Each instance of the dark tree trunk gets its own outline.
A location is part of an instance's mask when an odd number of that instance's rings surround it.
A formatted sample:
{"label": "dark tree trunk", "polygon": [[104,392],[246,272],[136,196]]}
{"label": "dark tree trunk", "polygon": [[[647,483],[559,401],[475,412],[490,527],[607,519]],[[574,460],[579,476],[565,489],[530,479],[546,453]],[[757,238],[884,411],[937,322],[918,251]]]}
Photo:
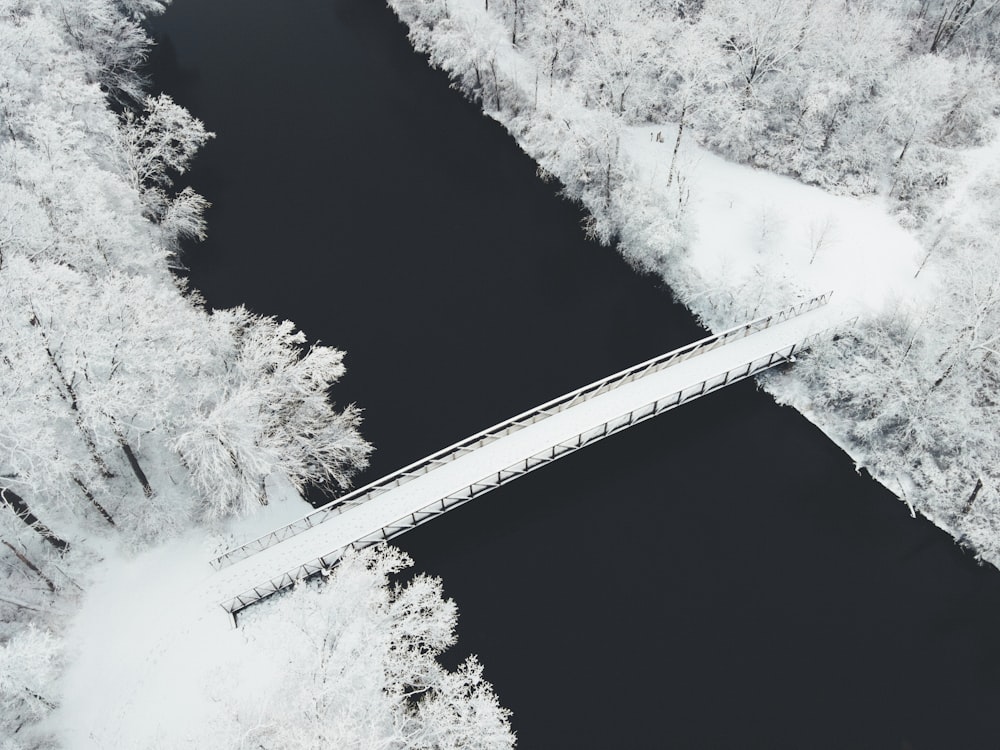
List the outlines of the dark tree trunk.
{"label": "dark tree trunk", "polygon": [[495,108],[498,113],[501,109],[500,89],[498,74],[496,68],[495,59],[491,59],[489,63],[494,85],[494,98]]}
{"label": "dark tree trunk", "polygon": [[78,485],[85,496],[88,500],[98,511],[102,516],[110,525],[114,526],[116,525],[112,517],[104,507],[98,502],[93,494],[84,482],[78,478],[74,477],[74,482]]}
{"label": "dark tree trunk", "polygon": [[971,511],[979,493],[983,487],[983,481],[979,478],[969,498],[965,504],[962,511],[962,515],[966,515]]}
{"label": "dark tree trunk", "polygon": [[904,144],[900,154],[897,159],[897,165],[902,161],[906,154],[912,139],[908,139]]}
{"label": "dark tree trunk", "polygon": [[25,501],[18,495],[8,488],[0,488],[0,498],[14,513],[20,519],[61,552],[68,550],[70,546],[68,542],[58,537],[33,514]]}
{"label": "dark tree trunk", "polygon": [[45,582],[50,591],[54,593],[56,589],[54,583],[33,563],[29,559],[6,540],[0,540],[0,542],[10,549],[21,562]]}
{"label": "dark tree trunk", "polygon": [[976,4],[976,0],[956,0],[952,6],[943,10],[931,44],[930,50],[932,54],[948,46],[963,25]]}
{"label": "dark tree trunk", "polygon": [[129,443],[124,439],[120,439],[120,444],[129,464],[142,487],[146,497],[152,497],[153,490]]}
{"label": "dark tree trunk", "polygon": [[57,358],[49,345],[48,338],[37,316],[33,314],[30,322],[35,327],[39,329],[48,358],[66,392],[63,396],[67,401],[75,416],[75,421],[82,437],[99,471],[104,478],[110,478],[114,475],[100,454],[92,436],[84,424],[80,415],[79,401],[72,382],[67,378]]}
{"label": "dark tree trunk", "polygon": [[685,118],[687,111],[687,105],[684,105],[681,112],[677,135],[668,172],[667,188],[669,189],[674,179],[676,164],[685,124]]}

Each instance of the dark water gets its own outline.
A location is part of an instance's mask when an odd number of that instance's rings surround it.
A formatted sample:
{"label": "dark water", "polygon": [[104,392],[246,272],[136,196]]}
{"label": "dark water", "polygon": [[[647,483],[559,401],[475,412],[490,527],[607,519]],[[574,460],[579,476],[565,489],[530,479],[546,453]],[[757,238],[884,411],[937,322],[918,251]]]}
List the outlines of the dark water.
{"label": "dark water", "polygon": [[[460,642],[449,661],[477,652],[507,707],[524,748],[994,748],[1000,746],[1000,574],[977,566],[928,523],[911,520],[904,506],[863,475],[806,421],[745,383],[660,417],[507,486],[401,538],[420,570],[440,575],[460,607]],[[669,293],[582,237],[579,211],[536,179],[533,165],[495,123],[484,118],[408,48],[404,30],[377,0],[179,0],[153,28],[161,43],[153,61],[155,86],[174,95],[220,135],[202,154],[189,180],[212,201],[209,241],[188,253],[191,281],[216,308],[238,304],[296,321],[312,337],[348,350],[348,373],[333,396],[366,408],[365,434],[378,448],[368,480],[537,403],[702,335]]]}

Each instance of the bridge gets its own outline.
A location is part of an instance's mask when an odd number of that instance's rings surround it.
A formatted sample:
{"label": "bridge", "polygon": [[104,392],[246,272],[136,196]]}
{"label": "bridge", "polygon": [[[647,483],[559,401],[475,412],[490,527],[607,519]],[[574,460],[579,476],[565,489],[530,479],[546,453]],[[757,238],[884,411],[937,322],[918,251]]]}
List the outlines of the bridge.
{"label": "bridge", "polygon": [[832,292],[706,338],[627,369],[531,409],[341,497],[290,524],[214,558],[211,593],[230,615],[307,577],[329,571],[348,552],[392,538],[527,473],[637,423],[780,364],[793,361],[795,353],[842,321],[833,306],[827,305]]}

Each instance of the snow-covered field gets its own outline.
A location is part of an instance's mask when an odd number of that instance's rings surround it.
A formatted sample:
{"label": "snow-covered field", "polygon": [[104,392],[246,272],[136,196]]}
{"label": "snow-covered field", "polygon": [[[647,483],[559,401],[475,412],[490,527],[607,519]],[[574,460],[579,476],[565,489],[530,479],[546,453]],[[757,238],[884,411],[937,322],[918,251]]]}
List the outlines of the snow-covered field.
{"label": "snow-covered field", "polygon": [[[246,632],[233,629],[230,618],[211,594],[214,572],[207,561],[232,540],[243,541],[305,514],[311,507],[289,489],[253,516],[232,523],[224,536],[197,529],[131,558],[109,551],[100,566],[66,639],[66,669],[59,708],[46,723],[67,748],[149,748],[204,747],[205,732],[219,716],[221,693],[251,696],[273,679],[273,654],[249,646]],[[225,666],[236,670],[233,674],[222,671]]]}
{"label": "snow-covered field", "polygon": [[[689,192],[687,216],[693,230],[686,259],[710,288],[738,291],[763,273],[766,279],[779,278],[812,295],[833,288],[835,303],[862,312],[877,312],[890,300],[904,298],[914,302],[931,298],[934,278],[927,272],[914,279],[924,252],[915,237],[891,217],[880,199],[840,196],[767,171],[733,163],[702,148],[689,139],[683,139],[677,161]],[[676,126],[669,123],[657,126],[629,127],[622,144],[647,190],[660,192],[667,202],[666,177],[676,136]],[[655,140],[656,133],[662,134],[662,143]]]}

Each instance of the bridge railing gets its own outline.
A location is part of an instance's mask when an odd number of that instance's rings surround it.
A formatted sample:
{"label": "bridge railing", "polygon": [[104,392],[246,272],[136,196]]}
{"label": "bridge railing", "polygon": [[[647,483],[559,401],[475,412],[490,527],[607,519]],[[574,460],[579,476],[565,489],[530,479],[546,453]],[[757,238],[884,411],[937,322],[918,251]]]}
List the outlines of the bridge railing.
{"label": "bridge railing", "polygon": [[219,569],[248,557],[309,529],[355,506],[427,473],[440,465],[573,406],[652,373],[725,345],[735,339],[745,337],[825,305],[833,295],[831,291],[774,313],[710,336],[633,366],[570,392],[471,436],[328,503],[294,522],[230,550],[210,562],[213,567]]}
{"label": "bridge railing", "polygon": [[233,596],[220,604],[226,611],[233,615],[250,605],[316,574],[328,574],[349,550],[360,550],[375,544],[388,541],[407,531],[506,483],[557,459],[641,422],[719,389],[794,359],[794,355],[826,332],[817,332],[800,341],[762,355],[746,363],[715,374],[644,405],[587,428],[576,435],[468,485],[444,497],[435,498],[422,508],[394,520],[365,537],[296,566]]}

